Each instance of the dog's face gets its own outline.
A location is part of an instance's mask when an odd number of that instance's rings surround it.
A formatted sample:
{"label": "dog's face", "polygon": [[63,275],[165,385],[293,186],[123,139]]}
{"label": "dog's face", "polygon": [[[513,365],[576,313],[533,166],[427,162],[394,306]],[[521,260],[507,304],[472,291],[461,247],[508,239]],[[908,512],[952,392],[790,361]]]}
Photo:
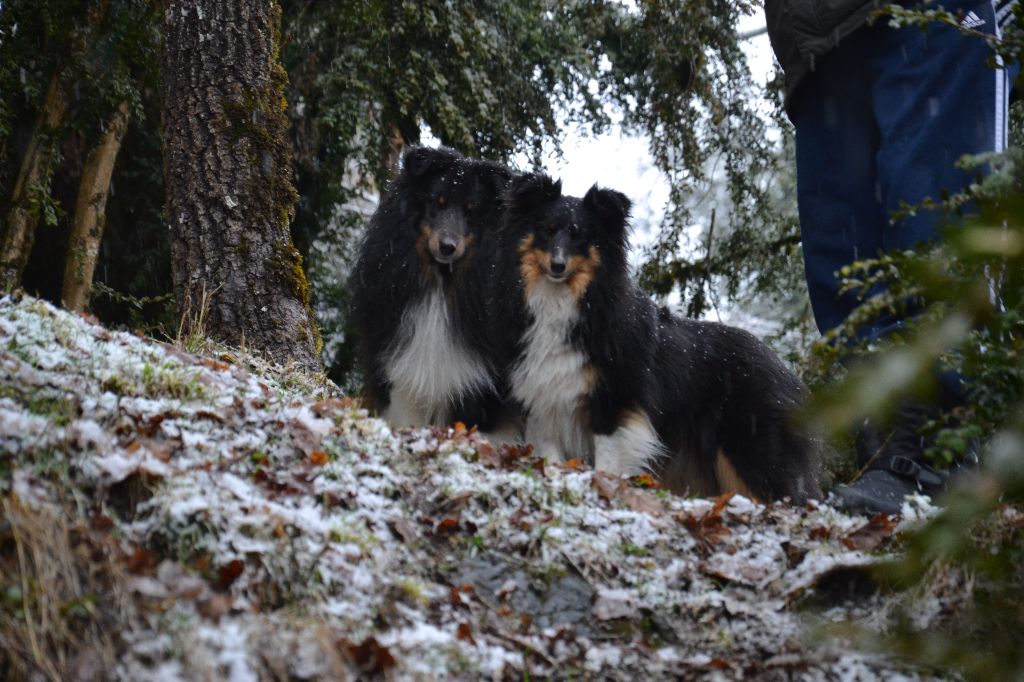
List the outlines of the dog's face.
{"label": "dog's face", "polygon": [[414,216],[413,225],[417,247],[425,266],[451,270],[460,262],[471,256],[484,232],[497,226],[489,224],[496,221],[501,195],[509,180],[509,172],[496,164],[466,159],[452,150],[423,148],[418,147],[407,152],[403,160],[402,181],[408,185],[407,199],[409,208]]}
{"label": "dog's face", "polygon": [[575,298],[581,297],[601,268],[624,262],[626,226],[630,203],[624,195],[614,190],[592,187],[582,199],[561,195],[561,184],[544,175],[528,175],[514,182],[508,194],[508,228],[515,231],[518,244],[520,270],[528,293],[544,280],[569,287]]}

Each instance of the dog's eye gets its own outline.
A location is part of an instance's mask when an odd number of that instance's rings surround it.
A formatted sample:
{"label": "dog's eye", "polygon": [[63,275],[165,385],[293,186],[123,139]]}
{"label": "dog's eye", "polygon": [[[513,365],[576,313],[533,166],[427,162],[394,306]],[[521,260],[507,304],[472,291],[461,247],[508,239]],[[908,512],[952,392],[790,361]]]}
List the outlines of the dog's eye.
{"label": "dog's eye", "polygon": [[570,235],[573,237],[579,237],[582,231],[580,226],[573,222],[570,226]]}
{"label": "dog's eye", "polygon": [[556,226],[553,224],[547,224],[542,227],[543,233],[547,235],[553,235],[556,231]]}
{"label": "dog's eye", "polygon": [[446,205],[447,201],[446,197],[442,195],[437,197],[437,202],[438,206],[443,207]]}

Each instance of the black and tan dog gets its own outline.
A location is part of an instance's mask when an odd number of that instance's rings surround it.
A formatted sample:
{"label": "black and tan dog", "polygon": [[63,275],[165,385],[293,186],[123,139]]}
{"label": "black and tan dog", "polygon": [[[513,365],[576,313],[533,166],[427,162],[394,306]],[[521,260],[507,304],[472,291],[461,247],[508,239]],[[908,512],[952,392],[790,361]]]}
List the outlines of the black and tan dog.
{"label": "black and tan dog", "polygon": [[819,494],[817,443],[792,422],[793,413],[805,397],[806,389],[766,346],[749,333],[725,325],[676,317],[644,295],[630,278],[627,261],[627,224],[630,202],[622,193],[594,187],[581,199],[562,195],[560,184],[541,174],[514,180],[507,196],[506,214],[489,287],[492,340],[498,356],[507,367],[511,397],[522,406],[526,419],[526,439],[551,459],[579,457],[601,469],[629,476],[650,471],[676,492],[710,495],[732,490],[767,501],[787,497],[799,501]]}
{"label": "black and tan dog", "polygon": [[486,318],[483,305],[487,264],[478,257],[483,243],[500,224],[502,195],[512,177],[510,171],[499,164],[468,159],[451,150],[416,147],[404,154],[402,169],[385,194],[362,243],[350,285],[353,296],[353,319],[357,328],[367,398],[395,426],[445,425],[457,420],[486,429],[493,427],[501,408],[501,379],[485,347]]}

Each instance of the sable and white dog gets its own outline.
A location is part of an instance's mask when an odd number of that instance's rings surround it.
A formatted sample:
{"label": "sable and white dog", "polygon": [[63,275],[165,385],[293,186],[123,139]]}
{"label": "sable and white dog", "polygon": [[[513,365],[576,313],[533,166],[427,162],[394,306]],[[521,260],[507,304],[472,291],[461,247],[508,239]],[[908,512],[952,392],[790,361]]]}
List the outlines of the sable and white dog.
{"label": "sable and white dog", "polygon": [[486,347],[486,316],[483,305],[487,266],[479,257],[482,245],[501,221],[501,197],[512,177],[510,170],[496,163],[468,159],[451,150],[416,147],[405,153],[400,173],[388,189],[370,223],[352,277],[353,309],[368,402],[382,413],[393,426],[445,425],[457,420],[486,429],[494,427],[502,414],[502,379]]}

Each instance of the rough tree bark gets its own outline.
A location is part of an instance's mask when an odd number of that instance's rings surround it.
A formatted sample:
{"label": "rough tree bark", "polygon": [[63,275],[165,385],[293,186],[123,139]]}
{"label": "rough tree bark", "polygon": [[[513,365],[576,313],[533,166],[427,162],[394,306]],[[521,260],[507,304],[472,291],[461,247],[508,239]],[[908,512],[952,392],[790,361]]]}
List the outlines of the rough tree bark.
{"label": "rough tree bark", "polygon": [[[167,0],[162,65],[164,163],[168,217],[172,234],[172,270],[175,294],[185,330],[202,318],[208,335],[233,345],[244,345],[264,351],[280,363],[293,359],[306,368],[320,370],[320,338],[309,303],[309,288],[288,229],[297,198],[293,185],[284,91],[287,78],[278,56],[280,11],[277,0]],[[209,308],[200,312],[203,300]]]}
{"label": "rough tree bark", "polygon": [[53,162],[56,151],[55,133],[63,121],[67,103],[60,77],[56,72],[51,78],[27,149],[20,168],[9,203],[9,208],[2,227],[3,237],[0,243],[0,291],[7,291],[19,285],[33,245],[38,214],[32,205],[33,192],[48,186],[53,172]]}
{"label": "rough tree bark", "polygon": [[405,144],[400,128],[397,124],[392,123],[388,127],[388,133],[383,145],[383,156],[385,167],[389,172],[391,177],[395,176],[399,173],[401,159]]}
{"label": "rough tree bark", "polygon": [[78,312],[83,311],[87,305],[97,257],[105,225],[105,211],[112,173],[128,123],[129,111],[128,101],[122,101],[112,115],[100,140],[87,157],[82,170],[75,210],[73,227],[69,240],[62,289],[62,303],[67,309]]}

